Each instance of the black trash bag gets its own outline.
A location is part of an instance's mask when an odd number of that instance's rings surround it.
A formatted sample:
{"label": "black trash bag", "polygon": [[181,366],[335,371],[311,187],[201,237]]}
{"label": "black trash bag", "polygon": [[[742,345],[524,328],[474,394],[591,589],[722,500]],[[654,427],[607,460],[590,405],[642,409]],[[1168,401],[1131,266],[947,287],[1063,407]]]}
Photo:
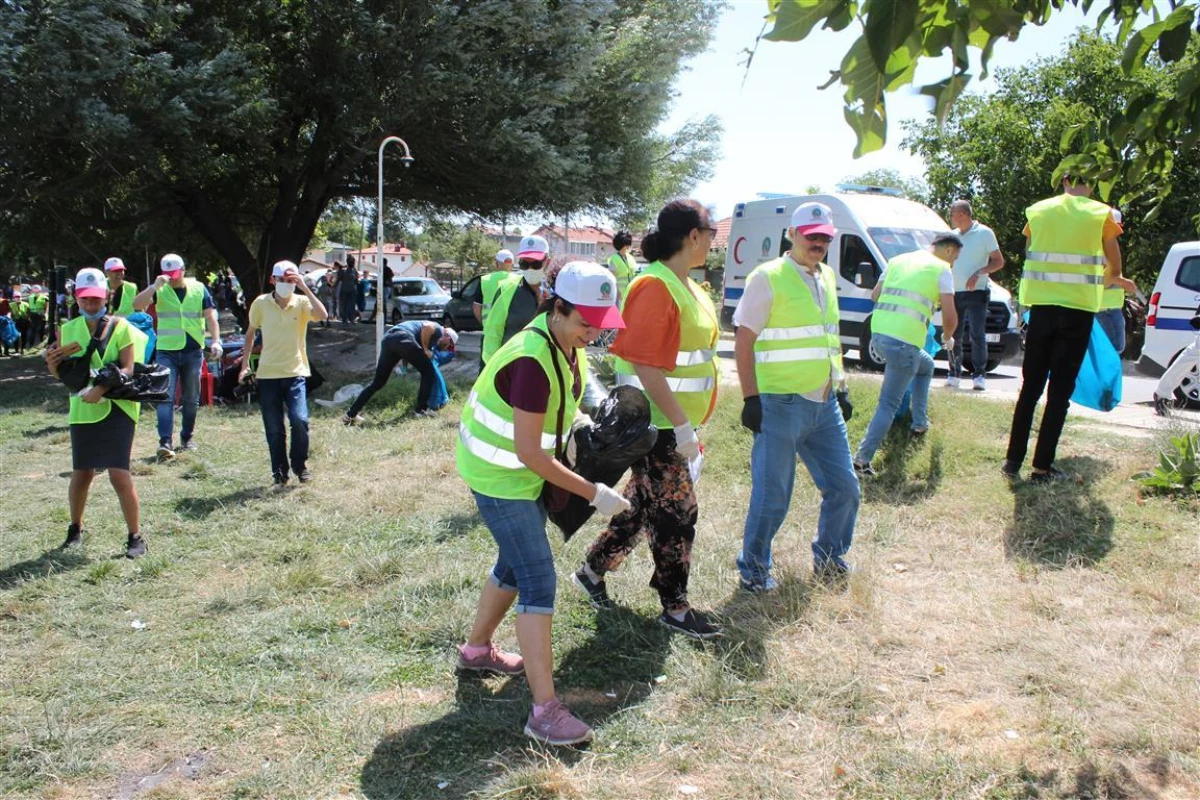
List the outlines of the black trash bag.
{"label": "black trash bag", "polygon": [[110,363],[103,366],[97,373],[94,383],[99,386],[107,387],[106,399],[125,400],[150,403],[162,403],[167,401],[170,376],[168,368],[164,365],[135,363],[132,376],[126,375],[116,363]]}
{"label": "black trash bag", "polygon": [[[648,454],[657,442],[658,429],[650,423],[651,416],[649,402],[641,391],[631,386],[619,386],[611,391],[592,414],[592,423],[573,428],[570,434],[574,441],[574,461],[570,468],[582,477],[592,482],[600,482],[612,487],[619,482],[631,465]],[[586,499],[572,493],[565,509],[547,514],[550,520],[561,529],[566,541],[596,512]]]}

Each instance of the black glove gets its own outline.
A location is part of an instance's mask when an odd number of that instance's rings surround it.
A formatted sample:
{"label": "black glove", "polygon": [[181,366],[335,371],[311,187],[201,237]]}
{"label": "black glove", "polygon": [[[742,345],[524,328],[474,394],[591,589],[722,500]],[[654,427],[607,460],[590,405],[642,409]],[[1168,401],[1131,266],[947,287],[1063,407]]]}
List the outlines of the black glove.
{"label": "black glove", "polygon": [[840,408],[845,422],[849,422],[853,415],[853,406],[849,398],[849,392],[845,389],[840,389],[835,394],[836,400]]}
{"label": "black glove", "polygon": [[762,410],[760,397],[756,395],[744,398],[744,404],[741,416],[742,425],[751,431],[756,434],[761,432],[762,418]]}

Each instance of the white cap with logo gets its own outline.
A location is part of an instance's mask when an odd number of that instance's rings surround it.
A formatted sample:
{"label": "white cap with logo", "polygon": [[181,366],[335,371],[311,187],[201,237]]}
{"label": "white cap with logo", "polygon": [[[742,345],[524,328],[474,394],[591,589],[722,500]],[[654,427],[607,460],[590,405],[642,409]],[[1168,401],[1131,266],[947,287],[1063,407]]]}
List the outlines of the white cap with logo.
{"label": "white cap with logo", "polygon": [[550,250],[547,240],[544,237],[533,235],[522,237],[519,245],[517,257],[520,259],[524,259],[528,258],[532,259],[543,260],[549,256]]}
{"label": "white cap with logo", "polygon": [[109,257],[104,263],[104,272],[121,271],[125,271],[126,268],[121,258],[117,257]]}
{"label": "white cap with logo", "polygon": [[299,273],[297,265],[293,262],[289,260],[282,260],[273,265],[272,277],[277,279],[283,277],[289,273]]}
{"label": "white cap with logo", "polygon": [[571,303],[589,326],[607,329],[622,329],[626,327],[617,306],[615,279],[611,272],[599,264],[583,261],[574,261],[563,266],[555,279],[553,291],[556,296]]}
{"label": "white cap with logo", "polygon": [[797,233],[802,235],[815,234],[824,234],[832,237],[836,235],[836,229],[832,223],[832,211],[827,205],[817,202],[807,202],[799,205],[792,214],[791,225],[796,229]]}
{"label": "white cap with logo", "polygon": [[168,253],[161,258],[160,265],[160,269],[163,274],[172,275],[182,272],[185,266],[183,259],[179,255],[172,253]]}
{"label": "white cap with logo", "polygon": [[514,260],[514,255],[509,249],[502,249],[496,253],[495,259],[497,263],[502,263],[512,261]]}
{"label": "white cap with logo", "polygon": [[77,273],[74,283],[74,294],[76,298],[87,298],[92,297],[106,299],[108,294],[108,282],[103,272],[94,268],[83,268]]}

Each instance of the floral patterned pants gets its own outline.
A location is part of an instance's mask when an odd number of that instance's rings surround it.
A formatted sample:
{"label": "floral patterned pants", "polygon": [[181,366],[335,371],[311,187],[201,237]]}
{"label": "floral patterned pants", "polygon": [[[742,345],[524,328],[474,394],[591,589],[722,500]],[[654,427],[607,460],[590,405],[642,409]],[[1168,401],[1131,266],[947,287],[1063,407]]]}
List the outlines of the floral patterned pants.
{"label": "floral patterned pants", "polygon": [[631,504],[631,509],[613,518],[609,526],[590,546],[586,558],[587,565],[598,575],[617,570],[645,532],[655,567],[650,584],[659,594],[664,611],[676,614],[688,609],[687,588],[693,542],[698,514],[697,500],[686,460],[676,451],[673,432],[660,432],[656,446],[643,460],[633,465],[632,475],[622,494]]}

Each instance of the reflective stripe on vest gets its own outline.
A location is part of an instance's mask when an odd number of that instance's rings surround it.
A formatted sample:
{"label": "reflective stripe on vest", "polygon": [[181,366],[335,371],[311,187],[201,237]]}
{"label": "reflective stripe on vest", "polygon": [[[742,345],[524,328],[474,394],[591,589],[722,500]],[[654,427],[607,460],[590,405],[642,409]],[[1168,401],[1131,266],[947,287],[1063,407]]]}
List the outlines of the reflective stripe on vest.
{"label": "reflective stripe on vest", "polygon": [[[482,495],[504,499],[537,500],[545,481],[522,463],[516,452],[514,411],[495,388],[496,375],[509,364],[521,358],[534,358],[546,374],[551,389],[539,444],[548,455],[554,456],[559,406],[563,411],[564,426],[563,435],[564,446],[579,402],[571,392],[574,376],[566,356],[548,343],[541,335],[529,329],[536,328],[547,333],[546,314],[541,314],[495,353],[479,376],[462,410],[456,453],[457,470],[469,486]],[[554,365],[555,357],[562,372],[566,397],[561,397]],[[586,377],[581,371],[580,380],[581,393]],[[584,357],[582,350],[575,350],[576,359]]]}
{"label": "reflective stripe on vest", "polygon": [[1092,312],[1100,310],[1104,289],[1105,260],[1103,246],[1103,229],[1112,212],[1105,204],[1083,197],[1061,194],[1030,206],[1026,211],[1029,227],[1029,245],[1019,290],[1019,302],[1025,306],[1052,305]]}
{"label": "reflective stripe on vest", "polygon": [[870,327],[873,333],[886,335],[919,348],[925,344],[929,324],[940,293],[939,278],[950,269],[947,263],[928,251],[921,250],[896,256],[889,261],[883,279],[884,283],[871,317]]}
{"label": "reflective stripe on vest", "polygon": [[[630,285],[630,293],[642,281],[657,280],[663,283],[679,311],[680,341],[674,369],[665,372],[667,383],[691,424],[696,427],[706,421],[711,411],[716,390],[719,365],[715,352],[719,331],[716,311],[708,294],[690,279],[682,280],[661,262],[657,261],[645,267]],[[633,364],[618,356],[614,360],[617,383],[645,390],[638,378]],[[650,399],[652,422],[660,428],[672,428],[671,420]]]}
{"label": "reflective stripe on vest", "polygon": [[803,394],[822,389],[841,368],[841,353],[836,279],[828,266],[821,265],[816,276],[824,302],[824,309],[819,305],[817,296],[792,259],[783,257],[761,265],[752,272],[753,280],[763,280],[754,274],[761,272],[770,283],[772,303],[767,321],[754,343],[755,374],[759,391],[766,394]]}

